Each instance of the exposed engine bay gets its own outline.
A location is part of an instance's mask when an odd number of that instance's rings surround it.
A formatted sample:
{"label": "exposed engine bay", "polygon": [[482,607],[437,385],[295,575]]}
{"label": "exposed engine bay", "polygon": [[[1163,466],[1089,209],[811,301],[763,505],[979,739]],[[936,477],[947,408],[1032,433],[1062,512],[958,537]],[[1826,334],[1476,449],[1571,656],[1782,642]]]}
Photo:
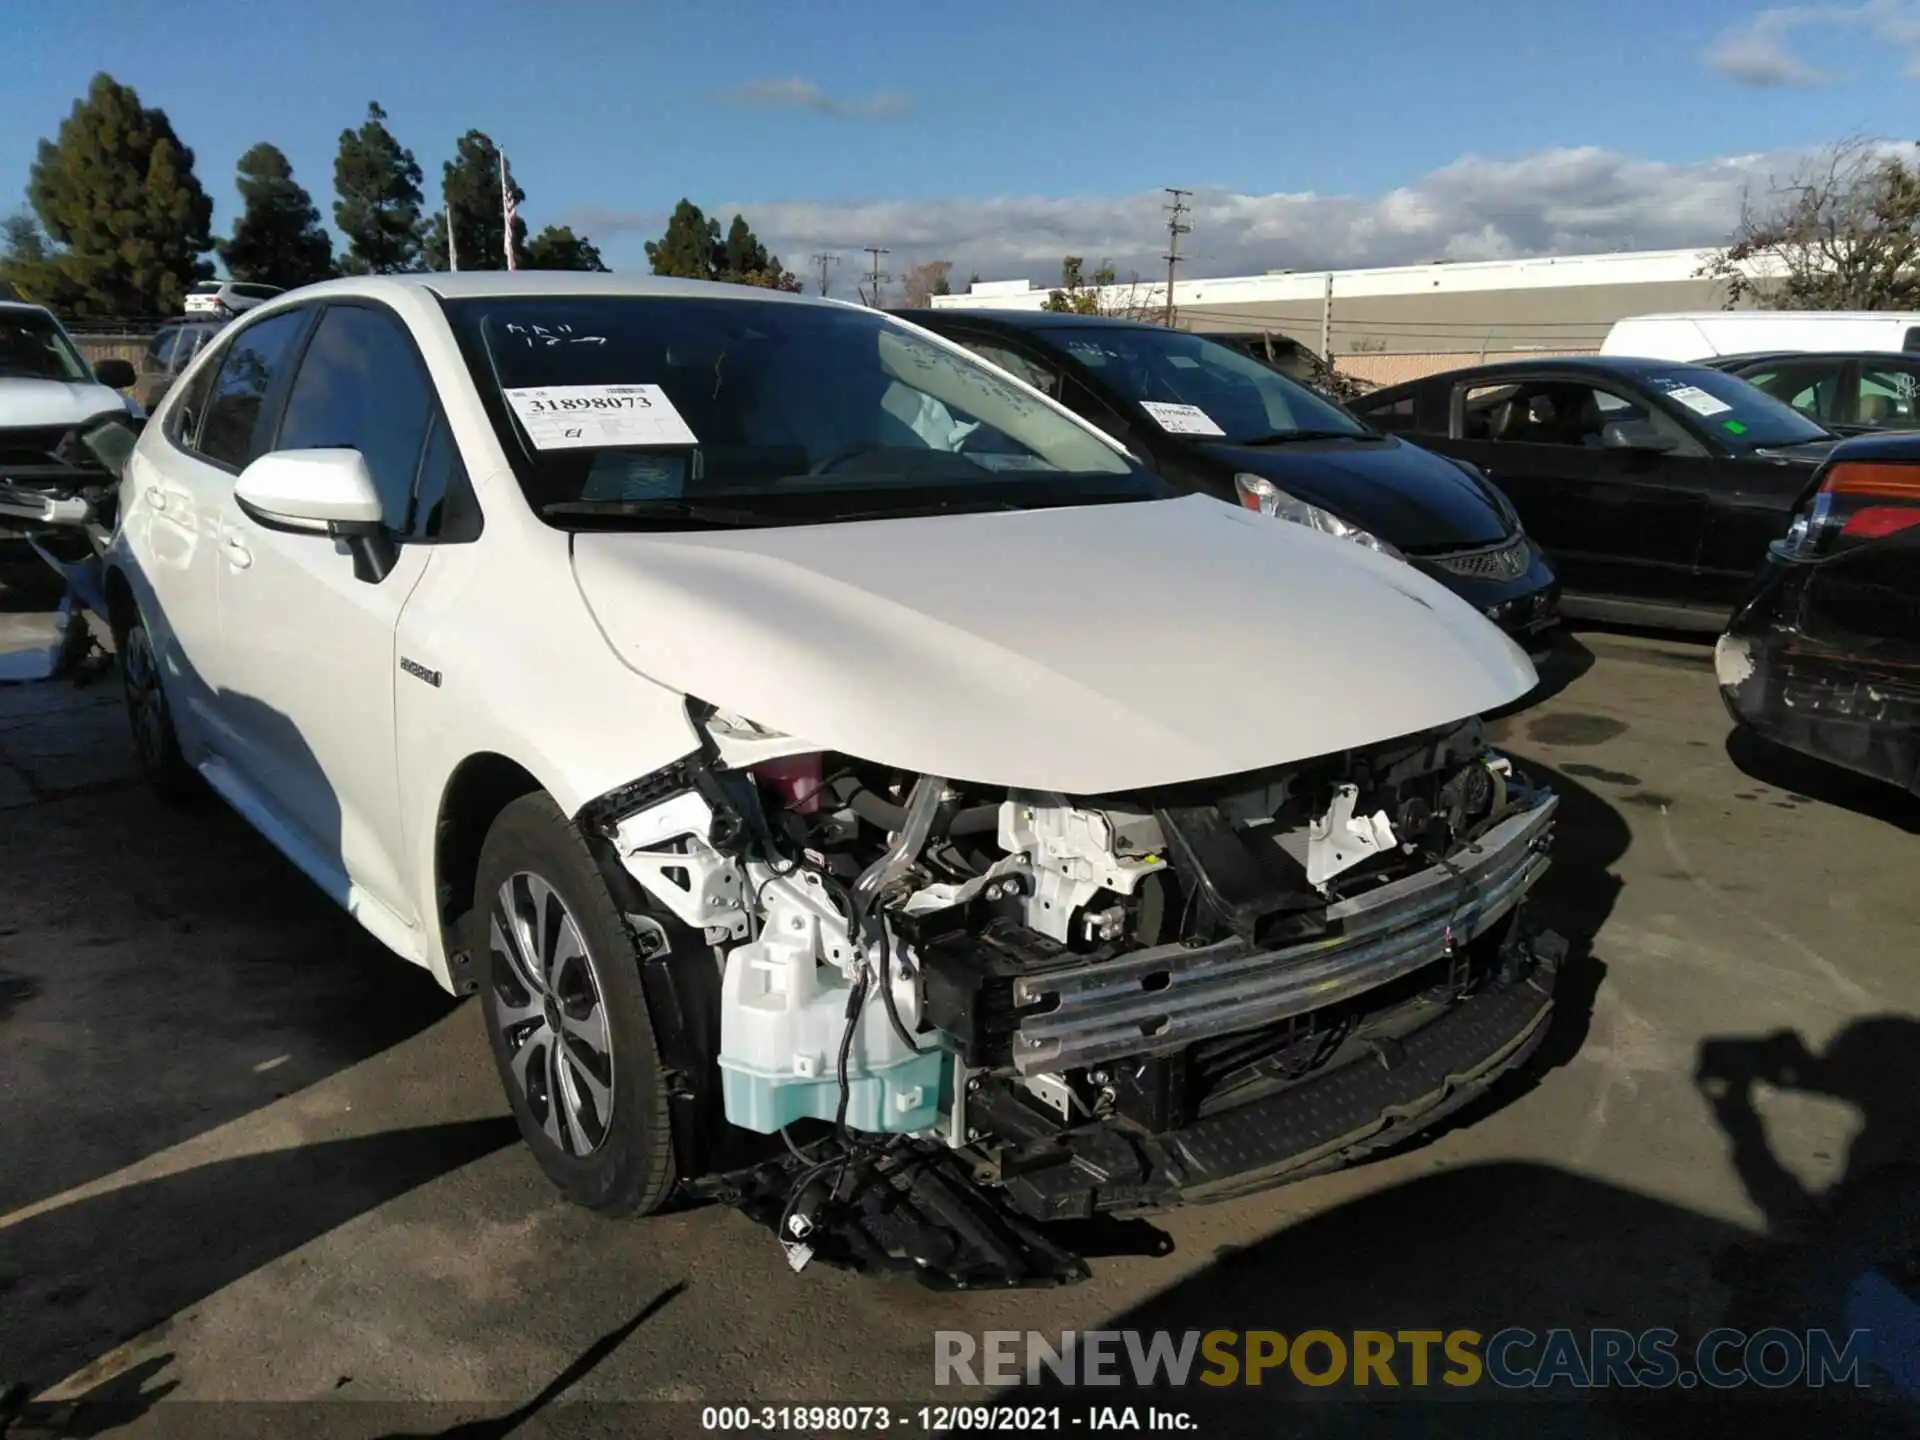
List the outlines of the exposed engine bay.
{"label": "exposed engine bay", "polygon": [[711,948],[719,974],[710,1066],[727,1128],[783,1142],[741,1166],[716,1152],[693,1164],[701,1184],[773,1226],[792,1260],[905,1266],[950,1285],[1061,1282],[1085,1271],[1035,1223],[1135,1214],[1248,1191],[1334,1166],[1417,1132],[1524,1059],[1544,1033],[1561,946],[1521,925],[1521,900],[1543,871],[1557,800],[1488,748],[1478,721],[1296,765],[1148,791],[1083,797],[1009,789],[894,771],[837,753],[785,753],[751,721],[690,701],[707,741],[700,756],[608,797],[585,818],[603,857]]}

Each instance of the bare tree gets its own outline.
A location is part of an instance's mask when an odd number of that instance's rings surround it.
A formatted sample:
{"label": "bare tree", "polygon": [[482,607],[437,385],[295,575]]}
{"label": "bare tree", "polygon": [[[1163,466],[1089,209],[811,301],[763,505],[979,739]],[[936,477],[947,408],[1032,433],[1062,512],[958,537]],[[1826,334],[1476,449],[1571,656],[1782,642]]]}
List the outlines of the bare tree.
{"label": "bare tree", "polygon": [[1071,255],[1063,257],[1060,287],[1053,288],[1042,308],[1052,312],[1114,317],[1160,323],[1165,319],[1164,299],[1155,302],[1150,286],[1143,284],[1135,272],[1123,288],[1118,282],[1112,265],[1105,261],[1088,276],[1084,271],[1084,257]]}
{"label": "bare tree", "polygon": [[924,308],[930,305],[933,297],[951,293],[949,279],[953,266],[951,260],[933,260],[908,267],[902,277],[903,305],[908,308]]}
{"label": "bare tree", "polygon": [[1874,310],[1920,308],[1920,168],[1883,143],[1854,138],[1835,144],[1784,182],[1772,184],[1765,201],[1756,205],[1750,196],[1732,240],[1698,273],[1727,283],[1729,307],[1750,299],[1781,309]]}

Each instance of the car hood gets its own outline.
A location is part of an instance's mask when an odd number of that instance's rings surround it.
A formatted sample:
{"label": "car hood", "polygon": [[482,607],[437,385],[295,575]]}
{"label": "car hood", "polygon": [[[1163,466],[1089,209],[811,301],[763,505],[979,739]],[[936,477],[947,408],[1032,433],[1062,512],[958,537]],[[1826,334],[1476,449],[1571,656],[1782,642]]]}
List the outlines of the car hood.
{"label": "car hood", "polygon": [[578,586],[610,645],[635,671],[776,730],[871,761],[962,780],[1086,795],[1247,771],[1384,740],[1501,707],[1531,690],[1538,678],[1523,652],[1466,604],[1410,567],[1318,533],[1196,496],[1167,501],[723,532],[578,534],[572,546]]}
{"label": "car hood", "polygon": [[1407,552],[1474,548],[1497,543],[1511,534],[1512,526],[1488,491],[1451,461],[1391,435],[1381,440],[1354,441],[1334,439],[1255,447],[1216,443],[1203,447],[1212,458],[1235,469],[1263,476],[1295,496],[1328,509]]}
{"label": "car hood", "polygon": [[127,412],[127,404],[121,394],[105,386],[90,382],[70,382],[0,376],[0,428],[19,428],[74,424],[111,411]]}
{"label": "car hood", "polygon": [[1837,434],[1826,438],[1789,445],[1757,448],[1753,453],[1760,458],[1772,460],[1782,460],[1804,465],[1819,465],[1829,457],[1835,448],[1843,442],[1844,437]]}

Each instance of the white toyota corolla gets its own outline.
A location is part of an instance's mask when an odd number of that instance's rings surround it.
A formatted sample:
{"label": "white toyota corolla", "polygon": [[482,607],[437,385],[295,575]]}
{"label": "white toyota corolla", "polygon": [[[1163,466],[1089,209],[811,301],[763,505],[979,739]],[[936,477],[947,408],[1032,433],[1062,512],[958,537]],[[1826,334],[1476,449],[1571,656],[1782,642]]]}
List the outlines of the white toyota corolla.
{"label": "white toyota corolla", "polygon": [[793,1260],[905,1265],[955,1283],[1069,1278],[1082,1268],[1030,1222],[1207,1200],[1333,1166],[1414,1132],[1479,1093],[1539,1044],[1551,1006],[1560,946],[1520,920],[1521,899],[1542,870],[1556,799],[1486,747],[1477,718],[1536,683],[1525,655],[1463,602],[1406,566],[1341,539],[1170,489],[1108,438],[1011,376],[910,325],[843,303],[664,279],[522,273],[347,279],[286,294],[236,321],[171,390],[128,465],[106,580],[141,762],[164,792],[213,789],[397,954],[481,1001],[511,1108],[546,1174],[580,1204],[625,1213],[716,1195],[774,1227]]}

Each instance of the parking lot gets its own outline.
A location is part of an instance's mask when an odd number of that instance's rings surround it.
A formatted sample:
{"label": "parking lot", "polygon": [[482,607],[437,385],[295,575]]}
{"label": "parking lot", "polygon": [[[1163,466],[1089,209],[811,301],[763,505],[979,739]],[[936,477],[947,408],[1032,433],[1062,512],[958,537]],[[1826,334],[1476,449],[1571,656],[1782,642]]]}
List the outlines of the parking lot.
{"label": "parking lot", "polygon": [[[168,811],[133,780],[116,681],[0,687],[0,853],[9,899],[0,932],[0,1382],[59,1399],[447,1401],[471,1417],[502,1416],[548,1400],[843,1401],[931,1398],[934,1330],[1160,1328],[1667,1326],[1692,1335],[1732,1315],[1766,1315],[1771,1252],[1802,1197],[1823,1190],[1876,1214],[1874,1162],[1920,1139],[1920,981],[1910,940],[1920,919],[1915,811],[1902,800],[1731,745],[1704,644],[1589,631],[1564,642],[1535,701],[1496,722],[1502,744],[1565,796],[1542,909],[1574,945],[1552,1036],[1525,1076],[1439,1136],[1352,1171],[1160,1221],[1172,1253],[1099,1256],[1091,1283],[1064,1290],[951,1296],[814,1268],[794,1276],[766,1231],[719,1207],[632,1223],[608,1223],[560,1203],[516,1141],[475,1014],[386,953],[219,805]],[[1817,1052],[1849,1036],[1826,1096],[1760,1086],[1761,1131],[1730,1136],[1692,1077],[1703,1043],[1794,1030]],[[1838,1245],[1817,1220],[1806,1244]]]}

